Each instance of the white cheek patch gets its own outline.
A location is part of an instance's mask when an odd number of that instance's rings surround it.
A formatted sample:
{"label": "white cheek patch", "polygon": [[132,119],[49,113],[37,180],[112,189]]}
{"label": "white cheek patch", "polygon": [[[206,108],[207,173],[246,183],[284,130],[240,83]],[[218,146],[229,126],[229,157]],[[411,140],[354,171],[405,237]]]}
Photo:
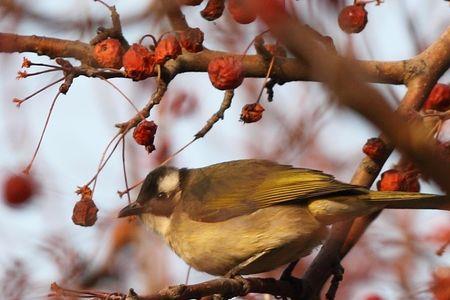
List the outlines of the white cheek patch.
{"label": "white cheek patch", "polygon": [[179,173],[177,172],[171,172],[165,176],[160,179],[158,185],[158,190],[159,192],[170,193],[174,191],[178,188],[179,184]]}

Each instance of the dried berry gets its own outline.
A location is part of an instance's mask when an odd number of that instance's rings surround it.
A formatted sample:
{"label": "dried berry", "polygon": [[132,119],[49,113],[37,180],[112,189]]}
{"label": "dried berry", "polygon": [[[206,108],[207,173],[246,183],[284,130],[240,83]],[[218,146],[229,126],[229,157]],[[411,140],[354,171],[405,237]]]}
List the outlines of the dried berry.
{"label": "dried berry", "polygon": [[424,109],[430,109],[440,111],[446,111],[450,109],[450,86],[446,84],[438,83],[433,88],[429,95],[424,104]]}
{"label": "dried berry", "polygon": [[241,61],[237,58],[230,56],[225,57],[221,57],[211,60],[208,66],[208,74],[211,81],[214,87],[221,90],[235,89],[241,84],[244,78],[243,69]]}
{"label": "dried berry", "polygon": [[188,51],[194,53],[199,52],[203,50],[203,46],[204,36],[203,32],[198,28],[190,28],[181,32],[179,35],[179,41],[182,47]]}
{"label": "dried berry", "polygon": [[155,66],[154,58],[154,54],[147,49],[143,46],[139,44],[133,44],[127,51],[123,56],[122,60],[126,75],[134,80],[141,80],[151,76],[154,70],[154,64]]}
{"label": "dried berry", "polygon": [[204,1],[202,0],[177,0],[178,4],[181,5],[196,6],[202,3]]}
{"label": "dried berry", "polygon": [[92,191],[89,187],[85,186],[78,189],[76,193],[81,195],[81,199],[75,204],[73,211],[72,220],[74,224],[82,226],[90,226],[94,225],[97,219],[97,215],[98,209],[95,204],[92,198]]}
{"label": "dried berry", "polygon": [[420,192],[420,184],[418,178],[418,174],[415,172],[403,172],[399,170],[395,169],[391,169],[384,172],[381,176],[381,180],[377,182],[377,189],[380,191],[393,191],[416,192]]}
{"label": "dried berry", "polygon": [[36,193],[36,185],[33,179],[28,175],[10,175],[3,183],[3,196],[6,203],[14,207],[29,202]]}
{"label": "dried berry", "polygon": [[224,0],[209,0],[206,6],[201,12],[201,16],[205,19],[209,21],[211,21],[215,20],[220,17],[223,13],[224,7]]}
{"label": "dried berry", "polygon": [[150,153],[155,150],[155,148],[153,144],[155,135],[157,130],[157,125],[152,121],[143,120],[138,124],[134,130],[133,135],[133,137],[138,144],[145,146],[147,151]]}
{"label": "dried berry", "polygon": [[158,64],[162,64],[166,61],[170,59],[176,59],[181,53],[181,47],[178,41],[175,36],[171,35],[169,35],[160,40],[157,45],[154,52],[155,56],[155,63]]}
{"label": "dried berry", "polygon": [[436,300],[446,300],[450,299],[450,268],[448,267],[438,267],[433,273],[433,280],[430,287],[430,290]]}
{"label": "dried berry", "polygon": [[123,50],[120,41],[116,39],[109,38],[98,43],[94,46],[93,55],[95,60],[101,67],[110,68],[120,69],[122,66],[122,56]]}
{"label": "dried berry", "polygon": [[386,146],[384,142],[379,138],[369,138],[363,147],[363,152],[374,161],[378,161],[384,157],[385,155]]}
{"label": "dried berry", "polygon": [[338,23],[340,27],[344,32],[349,33],[358,33],[362,31],[365,27],[368,21],[367,12],[364,7],[364,4],[355,4],[346,7],[342,9],[339,15],[338,19]]}
{"label": "dried berry", "polygon": [[237,23],[244,24],[248,24],[256,20],[256,13],[252,8],[248,0],[229,0],[227,8],[230,13],[232,17]]}
{"label": "dried berry", "polygon": [[271,54],[272,55],[282,57],[287,57],[287,54],[285,49],[281,46],[277,44],[265,44],[264,46]]}
{"label": "dried berry", "polygon": [[253,104],[248,104],[243,107],[241,113],[240,119],[245,123],[251,123],[259,121],[262,117],[262,115],[265,109],[264,108],[261,104],[257,103],[251,103]]}

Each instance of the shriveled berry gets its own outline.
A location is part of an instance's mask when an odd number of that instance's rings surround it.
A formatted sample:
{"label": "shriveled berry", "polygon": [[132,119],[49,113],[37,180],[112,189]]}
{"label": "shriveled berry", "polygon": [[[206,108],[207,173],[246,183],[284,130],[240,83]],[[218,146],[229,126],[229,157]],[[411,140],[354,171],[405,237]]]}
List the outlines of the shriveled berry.
{"label": "shriveled berry", "polygon": [[245,123],[251,123],[259,121],[262,117],[262,115],[265,109],[264,108],[261,104],[257,103],[251,103],[253,104],[248,104],[243,107],[241,113],[240,119]]}
{"label": "shriveled berry", "polygon": [[96,44],[94,47],[93,55],[96,61],[101,67],[110,68],[120,69],[122,66],[122,57],[123,51],[122,46],[119,40],[115,39],[108,38],[108,39],[102,41]]}
{"label": "shriveled berry", "polygon": [[377,189],[380,191],[395,191],[416,192],[420,192],[420,184],[418,178],[418,174],[411,172],[403,172],[399,170],[395,169],[391,169],[384,172],[381,176],[381,180],[377,182]]}
{"label": "shriveled berry", "polygon": [[208,0],[208,2],[205,8],[200,12],[202,17],[208,21],[212,21],[217,19],[223,14],[224,6],[225,8],[224,2],[226,1],[222,0]]}
{"label": "shriveled berry", "polygon": [[204,34],[203,33],[199,28],[189,28],[189,29],[182,31],[179,35],[179,41],[182,47],[188,51],[194,53],[202,51],[203,49]]}
{"label": "shriveled berry", "polygon": [[355,4],[346,7],[342,9],[339,15],[338,19],[338,23],[340,27],[344,32],[349,33],[358,33],[362,31],[365,27],[368,21],[367,12],[364,7],[364,4]]}
{"label": "shriveled berry", "polygon": [[264,46],[272,55],[282,57],[287,57],[287,54],[285,49],[281,46],[277,44],[265,44]]}
{"label": "shriveled berry", "polygon": [[16,207],[20,205],[24,204],[30,201],[32,197],[36,194],[36,185],[34,180],[28,175],[9,175],[3,183],[3,196],[6,204]]}
{"label": "shriveled berry", "polygon": [[95,204],[92,198],[92,191],[89,187],[85,186],[78,189],[76,193],[81,195],[81,199],[76,203],[73,210],[72,219],[73,223],[77,225],[84,226],[90,226],[94,225],[97,219],[97,215],[98,209]]}
{"label": "shriveled berry", "polygon": [[374,161],[378,161],[383,158],[385,154],[386,146],[384,142],[379,138],[369,138],[363,147],[363,152]]}
{"label": "shriveled berry", "polygon": [[155,150],[155,148],[153,144],[154,143],[154,139],[157,129],[158,126],[152,121],[143,120],[138,124],[134,130],[133,135],[133,137],[138,144],[145,146],[147,151],[150,153]]}
{"label": "shriveled berry", "polygon": [[248,24],[253,22],[256,18],[256,13],[254,9],[252,9],[252,7],[248,0],[229,0],[227,8],[232,17],[237,23],[244,24]]}
{"label": "shriveled berry", "polygon": [[171,35],[169,35],[160,40],[156,46],[154,54],[155,54],[155,63],[157,64],[161,64],[170,59],[176,59],[181,53],[181,47],[178,41],[175,36]]}
{"label": "shriveled berry", "polygon": [[211,81],[214,87],[221,90],[235,89],[243,82],[244,76],[242,64],[240,59],[230,56],[221,57],[211,60],[208,66],[208,74]]}
{"label": "shriveled berry", "polygon": [[155,63],[154,54],[147,49],[143,46],[139,44],[133,44],[126,52],[123,56],[122,60],[126,75],[134,80],[141,80],[151,76],[154,70]]}
{"label": "shriveled berry", "polygon": [[450,86],[446,84],[438,83],[433,87],[433,88],[429,95],[424,104],[424,109],[430,109],[440,111],[446,111],[450,109]]}
{"label": "shriveled berry", "polygon": [[204,1],[202,0],[177,0],[178,4],[182,5],[195,6],[196,6],[202,3]]}

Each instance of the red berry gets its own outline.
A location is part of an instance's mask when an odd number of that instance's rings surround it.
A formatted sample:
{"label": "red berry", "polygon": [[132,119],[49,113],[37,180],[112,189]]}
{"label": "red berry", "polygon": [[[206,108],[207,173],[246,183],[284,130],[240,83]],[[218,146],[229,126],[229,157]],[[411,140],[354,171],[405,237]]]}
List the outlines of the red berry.
{"label": "red berry", "polygon": [[384,299],[380,296],[376,294],[369,294],[371,295],[367,295],[364,299],[365,300],[382,300]]}
{"label": "red berry", "polygon": [[157,125],[152,121],[143,120],[138,124],[134,130],[133,135],[133,137],[138,144],[145,146],[148,152],[151,153],[155,148],[153,144],[155,135],[157,130]]}
{"label": "red berry", "polygon": [[179,39],[181,46],[189,52],[195,53],[203,50],[203,46],[202,44],[204,40],[204,35],[202,31],[198,28],[190,28],[181,32],[179,35]]}
{"label": "red berry", "polygon": [[248,24],[256,20],[256,13],[252,8],[248,0],[229,0],[228,3],[228,10],[230,13],[232,17],[237,23],[244,24]]}
{"label": "red berry", "polygon": [[122,56],[123,50],[120,41],[116,39],[109,38],[101,42],[97,43],[94,47],[93,55],[96,61],[101,67],[110,68],[120,69],[122,66]]}
{"label": "red berry", "polygon": [[378,161],[384,157],[385,155],[386,146],[384,142],[379,138],[370,138],[372,139],[368,139],[366,143],[363,147],[363,152],[374,161]]}
{"label": "red berry", "polygon": [[240,59],[230,56],[225,57],[221,57],[211,60],[208,66],[208,74],[211,81],[214,87],[221,90],[236,89],[243,81],[244,77],[242,64]]}
{"label": "red berry", "polygon": [[339,15],[338,20],[339,25],[342,30],[347,33],[358,33],[362,31],[365,27],[368,21],[367,15],[367,11],[365,9],[363,4],[355,4],[346,7],[342,9]]}
{"label": "red berry", "polygon": [[446,300],[450,299],[450,268],[448,267],[438,267],[433,273],[433,279],[430,288],[430,290],[436,300]]}
{"label": "red berry", "polygon": [[433,88],[429,95],[424,104],[424,109],[429,109],[441,111],[446,111],[450,109],[450,86],[446,84],[438,83]]}
{"label": "red berry", "polygon": [[181,5],[197,6],[198,5],[202,3],[204,1],[202,0],[177,0],[177,2]]}
{"label": "red berry", "polygon": [[259,121],[262,117],[262,115],[264,111],[265,110],[263,106],[258,103],[251,103],[253,104],[248,104],[243,107],[241,113],[240,119],[245,123],[251,123]]}
{"label": "red berry", "polygon": [[36,185],[34,181],[30,176],[26,175],[10,175],[3,183],[3,193],[4,199],[6,203],[12,206],[18,206],[27,202],[31,200],[32,196],[34,196],[36,192]]}
{"label": "red berry", "polygon": [[210,21],[216,20],[218,18],[222,15],[224,8],[224,0],[209,0],[205,8],[200,12],[202,17],[207,20]]}
{"label": "red berry", "polygon": [[414,172],[403,172],[395,169],[391,169],[381,174],[381,180],[377,182],[377,189],[380,191],[395,191],[416,192],[420,192],[420,184],[418,180],[418,174]]}
{"label": "red berry", "polygon": [[157,64],[161,64],[170,59],[175,59],[182,53],[181,48],[179,43],[175,36],[171,35],[169,35],[160,40],[157,45],[154,52],[155,56],[155,63]]}
{"label": "red berry", "polygon": [[155,66],[154,58],[154,54],[147,49],[143,46],[139,44],[133,44],[125,53],[122,60],[126,75],[134,80],[141,80],[151,76],[154,70],[154,64]]}

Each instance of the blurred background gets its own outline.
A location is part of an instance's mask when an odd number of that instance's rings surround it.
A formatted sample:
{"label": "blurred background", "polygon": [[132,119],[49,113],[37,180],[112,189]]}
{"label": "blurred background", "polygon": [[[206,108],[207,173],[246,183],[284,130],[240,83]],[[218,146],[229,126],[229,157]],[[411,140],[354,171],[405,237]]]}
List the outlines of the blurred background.
{"label": "blurred background", "polygon": [[[117,133],[114,124],[130,119],[136,113],[119,93],[101,80],[81,77],[76,79],[68,94],[57,101],[31,174],[33,182],[31,199],[20,206],[9,204],[2,193],[0,204],[0,293],[4,299],[45,299],[52,281],[67,287],[126,292],[131,286],[140,294],[149,294],[166,286],[185,282],[189,267],[169,250],[156,235],[143,229],[137,221],[116,219],[117,211],[128,202],[118,196],[117,191],[125,189],[120,148],[116,151],[99,177],[94,196],[99,212],[96,226],[84,228],[73,224],[71,218],[73,207],[79,197],[73,192],[94,177],[101,156],[108,142]],[[367,139],[378,135],[378,131],[364,120],[334,103],[320,82],[291,82],[274,88],[274,101],[269,103],[264,93],[262,103],[266,110],[261,121],[251,124],[238,122],[242,105],[255,102],[264,79],[246,79],[237,90],[231,107],[208,134],[175,157],[170,164],[180,167],[197,167],[234,159],[249,158],[265,158],[288,164],[322,170],[347,183],[363,156],[361,149]],[[344,261],[345,278],[338,292],[338,299],[431,299],[436,286],[443,284],[450,286],[450,252],[437,253],[450,239],[450,218],[448,213],[425,211],[384,211]],[[353,1],[332,0],[314,1],[287,1],[286,5],[306,23],[321,33],[332,37],[340,54],[366,60],[397,60],[409,58],[419,53],[438,37],[450,23],[449,3],[441,0],[386,1],[378,6],[373,3],[366,6],[369,21],[364,31],[355,35],[346,35],[337,26],[338,11]],[[57,87],[50,88],[17,108],[12,102],[12,98],[23,98],[58,78],[54,73],[16,80],[24,56],[34,62],[53,63],[47,58],[28,53],[0,54],[0,181],[4,190],[7,180],[22,171],[31,160]],[[158,124],[154,153],[148,154],[142,146],[136,145],[130,135],[126,137],[126,161],[129,183],[137,182],[172,153],[188,142],[220,105],[224,93],[213,87],[205,73],[180,74],[172,81],[162,103],[153,109],[149,118]],[[94,36],[98,26],[110,26],[109,10],[92,0],[40,1],[0,0],[0,31],[29,35],[33,34],[88,42]],[[201,28],[205,35],[204,45],[210,49],[242,53],[255,35],[266,29],[260,21],[245,26],[234,22],[226,10],[221,18],[213,22],[206,21],[199,14],[204,4],[194,7],[183,7],[189,26]],[[159,14],[157,1],[106,1],[116,6],[122,20],[124,35],[131,44],[147,33],[157,36],[170,30],[167,20]],[[156,86],[153,78],[138,82],[125,79],[111,79],[139,107],[144,106]],[[395,107],[406,90],[404,86],[375,85]],[[210,276],[191,270],[188,283],[201,282]],[[421,180],[421,192],[440,193],[432,183]],[[450,140],[450,127],[445,123],[439,138]],[[399,154],[393,154],[384,169],[391,168],[399,159]],[[295,274],[299,275],[312,258],[308,257],[297,267]],[[448,72],[439,82],[449,83]],[[281,270],[276,270],[265,276],[278,276]]]}

